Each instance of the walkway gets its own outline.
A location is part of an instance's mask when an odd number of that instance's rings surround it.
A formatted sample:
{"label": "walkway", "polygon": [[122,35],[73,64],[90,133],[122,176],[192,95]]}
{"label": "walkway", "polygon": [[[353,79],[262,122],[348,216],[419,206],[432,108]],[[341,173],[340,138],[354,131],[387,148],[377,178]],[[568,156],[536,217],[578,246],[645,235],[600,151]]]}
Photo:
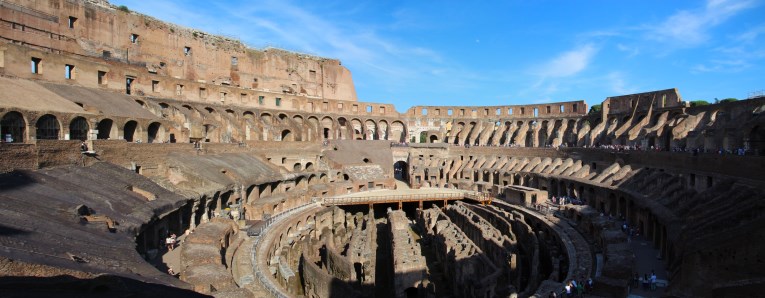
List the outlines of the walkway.
{"label": "walkway", "polygon": [[443,201],[468,199],[482,203],[491,201],[491,198],[480,193],[455,189],[431,188],[423,188],[421,189],[399,189],[393,190],[385,189],[368,191],[323,198],[323,205],[366,205],[388,203],[398,203],[400,207],[403,202],[418,202],[421,204],[425,201]]}
{"label": "walkway", "polygon": [[[636,257],[636,270],[641,277],[647,273],[650,279],[651,270],[654,270],[657,276],[657,285],[667,285],[667,280],[668,276],[664,268],[664,264],[662,260],[657,258],[659,251],[653,248],[652,243],[641,236],[631,240],[630,246]],[[641,297],[660,297],[664,294],[666,287],[658,286],[656,291],[654,291],[643,289],[642,284],[636,287],[632,283],[632,290],[628,297],[636,298]]]}

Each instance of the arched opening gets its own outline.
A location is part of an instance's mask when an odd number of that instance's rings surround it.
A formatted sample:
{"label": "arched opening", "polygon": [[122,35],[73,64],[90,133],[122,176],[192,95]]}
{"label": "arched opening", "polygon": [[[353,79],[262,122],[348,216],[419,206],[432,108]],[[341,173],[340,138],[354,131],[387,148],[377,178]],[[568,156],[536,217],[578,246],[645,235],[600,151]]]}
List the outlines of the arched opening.
{"label": "arched opening", "polygon": [[749,145],[756,155],[765,155],[765,127],[758,125],[751,130],[749,134]]}
{"label": "arched opening", "polygon": [[438,141],[438,136],[434,135],[431,135],[430,138],[430,143],[437,143]]}
{"label": "arched opening", "polygon": [[0,136],[3,142],[12,143],[23,143],[25,140],[25,122],[21,113],[13,111],[4,115],[0,123]]}
{"label": "arched opening", "polygon": [[619,219],[626,218],[627,214],[627,204],[626,199],[622,196],[620,197],[619,198],[619,203],[618,207],[619,211],[618,215]]}
{"label": "arched opening", "polygon": [[308,162],[307,164],[306,162],[306,167],[305,167],[307,171],[313,171],[314,169],[314,164],[312,162]]}
{"label": "arched opening", "polygon": [[47,114],[38,119],[36,126],[37,139],[46,139],[55,140],[59,139],[59,134],[60,128],[57,120],[55,116]]}
{"label": "arched opening", "polygon": [[164,133],[159,122],[152,122],[148,127],[148,138],[147,142],[150,143],[162,143],[162,139],[164,138]]}
{"label": "arched opening", "polygon": [[98,134],[97,135],[97,139],[102,140],[106,140],[111,138],[112,136],[111,131],[112,133],[113,125],[113,120],[107,118],[100,121],[97,125]]}
{"label": "arched opening", "polygon": [[133,142],[134,141],[134,137],[137,129],[137,125],[138,125],[136,121],[131,120],[126,123],[124,127],[124,139],[129,142]]}
{"label": "arched opening", "polygon": [[283,130],[281,133],[281,141],[293,141],[292,136],[292,134],[290,130]]}
{"label": "arched opening", "polygon": [[89,126],[86,119],[83,117],[76,117],[70,122],[69,131],[71,140],[79,140],[84,141],[88,139],[88,134]]}
{"label": "arched opening", "polygon": [[409,182],[408,164],[404,161],[399,161],[394,163],[394,178],[397,180],[404,182],[408,184]]}
{"label": "arched opening", "polygon": [[427,133],[426,131],[422,131],[419,136],[418,143],[426,143],[427,137]]}
{"label": "arched opening", "polygon": [[391,138],[389,139],[399,142],[405,142],[406,140],[406,129],[405,125],[401,122],[400,121],[396,121],[391,124],[390,128],[391,132]]}
{"label": "arched opening", "polygon": [[265,124],[269,125],[273,124],[272,121],[272,117],[270,114],[266,113],[261,113],[261,121]]}
{"label": "arched opening", "polygon": [[207,142],[218,142],[218,130],[216,126],[211,124],[205,124],[204,126],[203,124],[204,132],[204,141]]}
{"label": "arched opening", "polygon": [[615,196],[612,192],[612,194],[609,194],[608,204],[609,212],[610,215],[615,216],[617,211],[617,201]]}
{"label": "arched opening", "polygon": [[302,165],[299,163],[295,163],[293,166],[293,171],[301,171],[302,169]]}

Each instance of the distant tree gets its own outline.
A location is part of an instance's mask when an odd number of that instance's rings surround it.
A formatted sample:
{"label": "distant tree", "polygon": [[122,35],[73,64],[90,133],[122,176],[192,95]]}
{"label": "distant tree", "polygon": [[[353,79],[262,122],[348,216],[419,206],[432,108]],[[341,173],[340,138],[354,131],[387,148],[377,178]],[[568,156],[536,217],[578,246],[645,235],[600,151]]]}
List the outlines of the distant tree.
{"label": "distant tree", "polygon": [[693,101],[690,101],[690,106],[693,107],[709,105],[709,104],[710,103],[705,100],[697,100]]}
{"label": "distant tree", "polygon": [[597,104],[592,106],[588,114],[589,115],[594,115],[600,113],[602,109],[602,104]]}
{"label": "distant tree", "polygon": [[123,5],[121,5],[117,7],[117,9],[122,11],[125,12],[130,12],[130,11],[127,6]]}
{"label": "distant tree", "polygon": [[720,103],[734,102],[739,100],[736,98],[727,98],[720,101]]}

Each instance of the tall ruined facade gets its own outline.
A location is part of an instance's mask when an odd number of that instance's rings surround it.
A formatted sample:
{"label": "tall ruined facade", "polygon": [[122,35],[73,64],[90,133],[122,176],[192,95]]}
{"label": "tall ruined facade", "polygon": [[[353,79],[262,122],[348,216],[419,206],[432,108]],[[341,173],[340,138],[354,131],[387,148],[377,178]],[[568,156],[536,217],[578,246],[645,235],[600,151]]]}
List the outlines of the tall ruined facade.
{"label": "tall ruined facade", "polygon": [[[472,106],[415,106],[400,114],[392,104],[358,102],[350,72],[338,60],[273,49],[251,49],[238,41],[167,23],[99,0],[1,0],[0,5],[0,214],[0,291],[43,295],[41,288],[52,287],[73,295],[83,292],[318,297],[353,296],[425,297],[450,291],[472,297],[545,295],[569,279],[593,275],[602,296],[626,296],[636,262],[618,232],[620,223],[604,220],[599,214],[611,214],[644,231],[668,272],[668,294],[681,297],[758,295],[765,287],[764,247],[762,243],[765,201],[765,97],[690,108],[675,88],[606,98],[599,113],[590,113],[585,101],[522,105]],[[321,198],[396,187],[395,177],[415,188],[442,188],[484,192],[501,198],[512,185],[542,190],[554,195],[586,198],[587,205],[562,209],[560,217],[546,218],[521,207],[529,201],[481,206],[461,203],[422,207],[411,221],[400,211],[370,208],[366,211],[322,205]],[[179,280],[155,265],[169,235],[189,232],[177,252]],[[443,274],[432,273],[434,259]],[[598,253],[604,256],[602,265],[593,256]],[[454,290],[444,284],[466,284]],[[624,146],[641,150],[611,150]]]}

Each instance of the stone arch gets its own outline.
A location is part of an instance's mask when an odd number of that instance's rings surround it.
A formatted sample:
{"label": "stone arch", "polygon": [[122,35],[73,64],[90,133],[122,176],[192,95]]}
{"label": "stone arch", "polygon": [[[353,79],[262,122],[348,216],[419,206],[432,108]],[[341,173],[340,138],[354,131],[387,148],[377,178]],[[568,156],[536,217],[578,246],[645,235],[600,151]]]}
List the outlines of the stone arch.
{"label": "stone arch", "polygon": [[388,132],[389,127],[388,122],[385,120],[380,120],[378,123],[378,135],[379,139],[384,140],[388,140],[389,130]]}
{"label": "stone arch", "polygon": [[394,170],[394,178],[397,180],[407,183],[409,183],[408,163],[405,161],[396,161],[393,166]]}
{"label": "stone arch", "polygon": [[344,117],[338,117],[337,120],[338,128],[336,134],[337,138],[343,140],[348,139],[348,134],[350,129],[349,125],[349,121]]}
{"label": "stone arch", "polygon": [[22,143],[26,141],[26,129],[27,125],[24,117],[20,112],[12,111],[5,114],[0,121],[0,136],[3,142],[16,143]]}
{"label": "stone arch", "polygon": [[609,214],[613,216],[616,214],[617,210],[617,200],[615,194],[611,193],[610,193],[608,197],[608,210]]}
{"label": "stone arch", "polygon": [[311,162],[307,162],[305,166],[305,169],[308,171],[313,171],[314,169],[314,164]]}
{"label": "stone arch", "polygon": [[538,131],[538,144],[536,144],[540,147],[544,147],[547,145],[549,137],[548,132],[548,127],[549,123],[547,120],[543,120],[545,121],[542,121],[540,127]]}
{"label": "stone arch", "polygon": [[238,115],[234,110],[230,109],[226,109],[225,111],[227,116],[231,118],[232,119],[237,119],[238,117]]}
{"label": "stone arch", "polygon": [[70,123],[69,128],[70,140],[79,140],[84,141],[88,139],[89,126],[88,122],[84,117],[78,116],[73,119]]}
{"label": "stone arch", "polygon": [[162,143],[165,138],[165,132],[163,128],[162,127],[161,123],[157,122],[153,122],[148,126],[147,131],[148,134],[147,139],[147,143]]}
{"label": "stone arch", "polygon": [[61,127],[58,120],[54,115],[50,114],[46,114],[39,118],[36,123],[36,139],[40,140],[41,139],[57,140],[60,139],[60,135]]}
{"label": "stone arch", "polygon": [[321,122],[321,126],[322,130],[321,135],[324,139],[334,139],[333,130],[334,126],[334,122],[332,118],[328,116],[322,118]]}
{"label": "stone arch", "polygon": [[308,141],[313,141],[317,139],[318,139],[319,133],[319,121],[317,117],[313,116],[309,117],[307,121],[308,125],[308,130],[307,134],[308,138]]}
{"label": "stone arch", "polygon": [[438,136],[434,134],[429,137],[429,142],[432,143],[438,143]]}
{"label": "stone arch", "polygon": [[129,142],[134,142],[132,141],[137,140],[136,135],[138,132],[138,124],[135,120],[131,120],[126,122],[123,128],[123,135],[125,140]]}
{"label": "stone arch", "polygon": [[363,139],[364,131],[364,129],[362,123],[359,119],[355,118],[354,118],[352,119],[351,120],[351,128],[353,132],[353,134],[352,138],[360,140]]}
{"label": "stone arch", "polygon": [[281,141],[294,141],[294,137],[292,133],[289,129],[286,129],[282,131],[280,137],[281,137]]}
{"label": "stone arch", "polygon": [[282,124],[288,124],[289,120],[289,116],[284,113],[279,113],[278,116],[281,125]]}
{"label": "stone arch", "polygon": [[618,202],[618,214],[619,218],[628,216],[627,215],[627,202],[624,196],[620,196]]}
{"label": "stone arch", "polygon": [[220,139],[218,137],[219,135],[219,131],[218,127],[212,124],[204,124],[203,127],[203,138],[205,142],[216,142]]}
{"label": "stone arch", "polygon": [[407,128],[403,122],[399,121],[395,121],[391,123],[391,140],[393,140],[401,143],[406,142],[407,132]]}
{"label": "stone arch", "polygon": [[298,115],[296,115],[292,117],[293,121],[295,121],[297,124],[302,125],[304,124],[304,120],[302,116]]}
{"label": "stone arch", "polygon": [[266,112],[262,112],[260,116],[260,118],[263,123],[267,125],[272,125],[273,123],[273,118],[271,114]]}
{"label": "stone arch", "polygon": [[368,140],[377,140],[379,139],[377,133],[377,126],[376,122],[370,119],[369,119],[365,121],[364,126],[365,132],[364,130],[365,139]]}
{"label": "stone arch", "polygon": [[755,154],[760,155],[765,155],[765,125],[757,125],[752,128],[749,132],[748,137],[748,141],[750,149],[754,151]]}
{"label": "stone arch", "polygon": [[97,125],[97,129],[98,131],[97,135],[97,139],[102,140],[106,140],[117,137],[117,128],[114,124],[113,120],[108,118],[104,118],[99,121]]}

